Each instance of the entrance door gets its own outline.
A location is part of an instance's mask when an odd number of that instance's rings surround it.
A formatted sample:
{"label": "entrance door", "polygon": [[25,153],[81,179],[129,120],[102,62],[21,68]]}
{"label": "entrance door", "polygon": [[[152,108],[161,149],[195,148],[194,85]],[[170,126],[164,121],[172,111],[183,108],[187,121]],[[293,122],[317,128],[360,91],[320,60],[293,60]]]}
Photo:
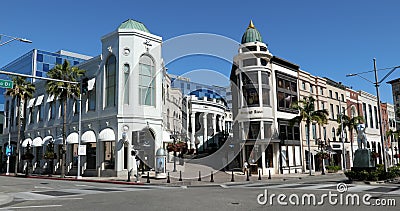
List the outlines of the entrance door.
{"label": "entrance door", "polygon": [[88,143],[87,146],[86,153],[87,161],[87,169],[95,169],[96,167],[96,143]]}

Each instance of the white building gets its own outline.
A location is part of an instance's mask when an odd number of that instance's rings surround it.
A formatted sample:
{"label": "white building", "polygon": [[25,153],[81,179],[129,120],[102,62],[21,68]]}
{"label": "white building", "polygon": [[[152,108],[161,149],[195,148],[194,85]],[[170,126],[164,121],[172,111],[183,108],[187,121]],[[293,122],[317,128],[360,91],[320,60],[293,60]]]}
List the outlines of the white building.
{"label": "white building", "polygon": [[297,115],[298,111],[290,108],[290,103],[296,101],[298,97],[297,86],[297,76],[298,66],[289,62],[274,56],[270,53],[259,32],[254,26],[251,21],[248,27],[242,38],[238,53],[234,58],[234,62],[231,73],[232,109],[234,122],[233,129],[234,139],[235,149],[239,155],[238,160],[241,165],[246,161],[250,164],[250,168],[255,174],[259,169],[262,174],[293,173],[301,169],[301,154],[300,131],[298,126],[290,127],[288,121]]}
{"label": "white building", "polygon": [[[84,175],[109,176],[125,176],[133,166],[134,158],[130,152],[137,149],[140,158],[149,168],[153,168],[155,163],[154,156],[157,149],[163,146],[163,109],[162,92],[164,67],[161,55],[161,48],[162,38],[149,32],[147,28],[141,23],[133,20],[126,20],[117,29],[101,38],[102,50],[100,55],[78,65],[80,69],[86,69],[86,75],[89,79],[89,91],[82,99],[82,144],[87,146],[85,155],[82,159],[82,170]],[[49,142],[54,142],[56,152],[59,159],[61,154],[62,117],[60,101],[52,96],[46,95],[43,82],[37,84],[37,90],[33,99],[29,100],[26,111],[27,120],[24,134],[26,138],[23,142],[24,147],[28,142],[35,147],[34,152],[37,156],[35,163],[36,171],[47,168],[46,164],[39,161]],[[76,100],[70,99],[68,103],[67,144],[67,173],[76,174],[76,157],[78,142],[78,112]],[[57,158],[54,168],[57,172],[60,168],[60,164]]]}

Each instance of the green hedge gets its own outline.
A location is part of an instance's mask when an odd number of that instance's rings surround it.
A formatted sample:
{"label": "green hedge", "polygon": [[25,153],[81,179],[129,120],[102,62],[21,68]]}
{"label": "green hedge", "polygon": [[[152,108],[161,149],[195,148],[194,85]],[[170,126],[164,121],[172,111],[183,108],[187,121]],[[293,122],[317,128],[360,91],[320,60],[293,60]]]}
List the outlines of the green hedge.
{"label": "green hedge", "polygon": [[398,177],[400,177],[400,166],[395,166],[388,168],[388,172],[386,173],[385,173],[383,165],[377,165],[377,166],[376,170],[370,172],[364,171],[366,170],[360,171],[346,171],[345,174],[349,179],[349,180],[362,181],[374,181],[392,179]]}

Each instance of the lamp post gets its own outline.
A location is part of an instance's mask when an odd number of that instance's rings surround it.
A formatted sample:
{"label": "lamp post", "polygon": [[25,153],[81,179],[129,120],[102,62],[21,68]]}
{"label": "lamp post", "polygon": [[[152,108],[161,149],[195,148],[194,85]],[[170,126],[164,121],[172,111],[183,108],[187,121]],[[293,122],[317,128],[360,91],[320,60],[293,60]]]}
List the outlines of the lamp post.
{"label": "lamp post", "polygon": [[379,87],[382,82],[391,74],[398,68],[400,68],[400,66],[393,67],[380,81],[378,81],[378,77],[376,65],[376,60],[375,58],[373,59],[374,65],[374,69],[375,79],[375,83],[360,75],[364,73],[347,74],[346,77],[357,76],[358,76],[371,83],[376,87],[377,100],[378,112],[378,121],[381,140],[381,153],[384,165],[384,169],[386,173],[387,171],[387,161],[385,151],[384,139],[381,115],[381,105],[380,100]]}
{"label": "lamp post", "polygon": [[0,38],[3,37],[5,37],[10,38],[10,39],[2,43],[0,43],[0,47],[1,46],[5,45],[15,40],[22,42],[28,43],[32,43],[32,41],[24,38],[20,38],[6,35],[2,34],[0,34]]}
{"label": "lamp post", "polygon": [[[10,39],[2,43],[0,43],[0,47],[1,46],[5,45],[15,40],[22,42],[28,43],[32,43],[32,41],[27,39],[15,37],[2,34],[0,34],[0,39],[1,41],[1,37],[5,37],[10,38]],[[6,115],[6,119],[7,118],[9,119],[8,130],[8,147],[11,147],[10,135],[11,129],[10,121],[10,117]],[[7,157],[7,170],[6,175],[9,175],[9,171],[10,157],[12,155],[8,156]],[[18,158],[19,157],[15,158],[18,159]]]}
{"label": "lamp post", "polygon": [[79,102],[79,106],[78,111],[79,109],[78,127],[78,159],[77,166],[78,164],[77,175],[76,179],[82,179],[81,172],[81,155],[80,151],[81,145],[81,139],[82,131],[81,127],[82,117],[82,94],[83,86],[82,81],[81,79],[80,85]]}
{"label": "lamp post", "polygon": [[339,99],[339,111],[341,126],[341,133],[340,133],[342,145],[342,157],[343,163],[342,168],[343,166],[342,170],[345,171],[346,169],[346,152],[344,144],[343,131],[343,112],[345,111],[342,111],[341,103],[341,99]]}
{"label": "lamp post", "polygon": [[[11,111],[7,110],[10,108],[6,108],[7,111],[5,112],[6,116],[6,122],[8,118],[8,146],[10,150],[11,148],[11,120],[9,112]],[[7,168],[6,175],[9,175],[10,162],[10,158],[11,154],[9,155],[7,155]]]}

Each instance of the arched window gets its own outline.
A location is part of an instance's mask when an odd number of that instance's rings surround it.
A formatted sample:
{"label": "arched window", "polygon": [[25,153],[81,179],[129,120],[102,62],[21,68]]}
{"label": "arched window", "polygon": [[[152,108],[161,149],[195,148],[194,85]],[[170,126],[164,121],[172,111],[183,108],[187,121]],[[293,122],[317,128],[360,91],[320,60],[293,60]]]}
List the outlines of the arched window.
{"label": "arched window", "polygon": [[129,64],[124,64],[123,70],[124,74],[124,104],[129,104],[129,80],[130,68]]}
{"label": "arched window", "polygon": [[112,107],[116,105],[115,95],[116,93],[116,57],[113,55],[111,55],[107,60],[106,64],[105,83],[105,107]]}
{"label": "arched window", "polygon": [[152,59],[148,56],[145,55],[140,58],[139,65],[140,70],[139,71],[139,101],[140,105],[145,105],[154,106],[155,104],[155,72],[154,63]]}
{"label": "arched window", "polygon": [[336,135],[335,128],[332,128],[332,135],[333,141],[336,141]]}

